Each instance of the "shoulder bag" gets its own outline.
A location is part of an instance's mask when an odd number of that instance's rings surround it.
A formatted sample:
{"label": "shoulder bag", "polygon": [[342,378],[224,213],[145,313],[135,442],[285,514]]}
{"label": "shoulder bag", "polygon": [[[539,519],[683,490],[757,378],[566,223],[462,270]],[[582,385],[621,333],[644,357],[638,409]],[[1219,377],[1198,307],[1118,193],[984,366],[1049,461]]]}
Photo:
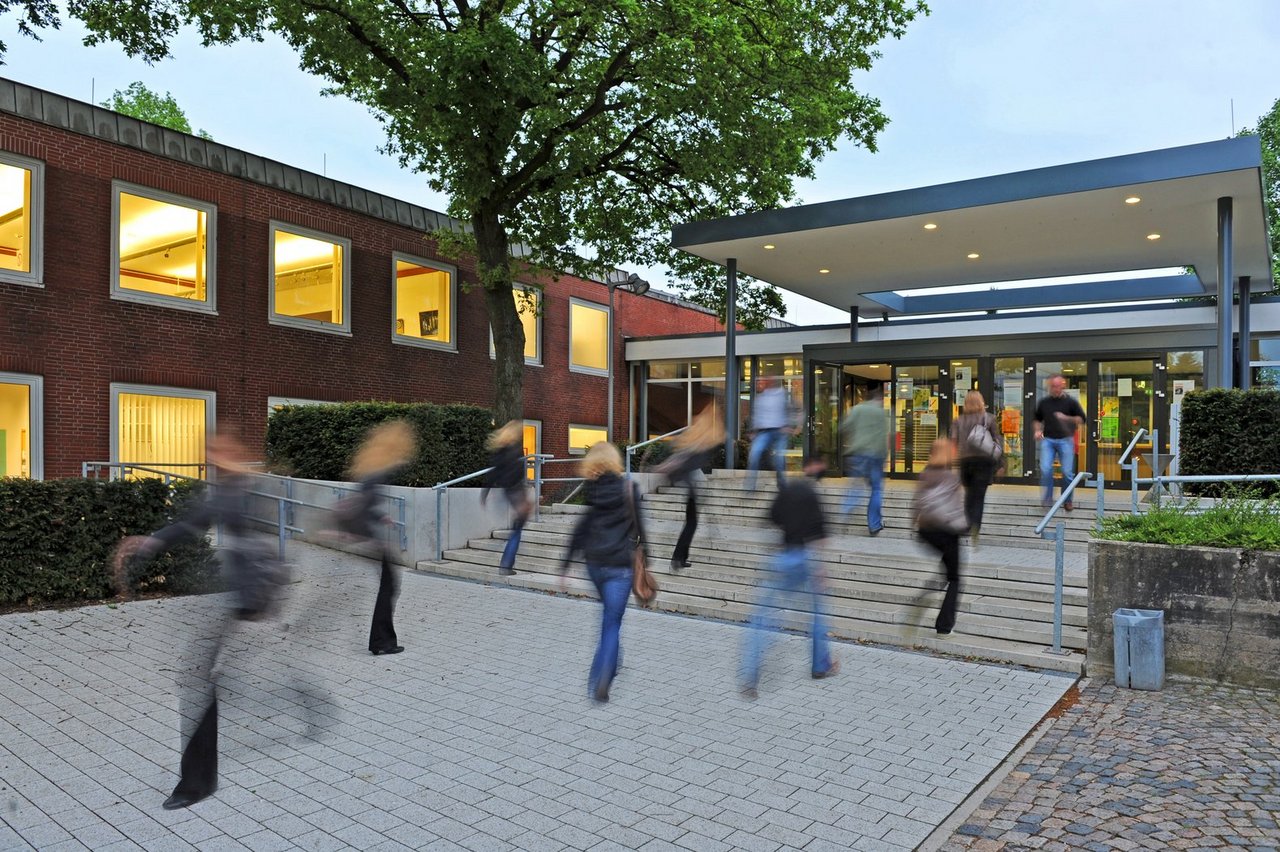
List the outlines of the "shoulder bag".
{"label": "shoulder bag", "polygon": [[658,581],[648,569],[644,549],[644,543],[641,536],[636,495],[637,486],[632,483],[628,492],[634,535],[632,560],[633,566],[632,591],[638,601],[645,606],[651,605],[659,589]]}

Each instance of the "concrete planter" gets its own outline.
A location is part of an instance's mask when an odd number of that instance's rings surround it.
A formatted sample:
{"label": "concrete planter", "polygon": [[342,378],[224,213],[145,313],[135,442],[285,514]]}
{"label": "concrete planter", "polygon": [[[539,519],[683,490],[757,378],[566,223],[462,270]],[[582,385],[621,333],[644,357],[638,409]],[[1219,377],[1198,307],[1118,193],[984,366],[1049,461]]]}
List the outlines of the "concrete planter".
{"label": "concrete planter", "polygon": [[1201,547],[1189,547],[1093,540],[1089,546],[1089,601],[1087,669],[1090,676],[1108,678],[1114,675],[1112,614],[1118,608],[1163,609],[1164,613],[1166,671],[1173,674],[1276,689],[1280,687],[1280,553]]}

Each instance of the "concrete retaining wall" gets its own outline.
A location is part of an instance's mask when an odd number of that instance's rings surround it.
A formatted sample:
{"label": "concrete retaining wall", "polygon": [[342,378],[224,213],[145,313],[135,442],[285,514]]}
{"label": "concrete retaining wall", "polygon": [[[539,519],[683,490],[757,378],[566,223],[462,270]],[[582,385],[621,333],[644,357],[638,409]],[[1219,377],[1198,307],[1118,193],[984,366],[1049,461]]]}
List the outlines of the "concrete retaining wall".
{"label": "concrete retaining wall", "polygon": [[1164,609],[1166,671],[1175,674],[1280,689],[1280,553],[1103,541],[1092,541],[1089,547],[1089,601],[1087,669],[1089,676],[1109,678],[1114,676],[1112,614],[1118,608]]}

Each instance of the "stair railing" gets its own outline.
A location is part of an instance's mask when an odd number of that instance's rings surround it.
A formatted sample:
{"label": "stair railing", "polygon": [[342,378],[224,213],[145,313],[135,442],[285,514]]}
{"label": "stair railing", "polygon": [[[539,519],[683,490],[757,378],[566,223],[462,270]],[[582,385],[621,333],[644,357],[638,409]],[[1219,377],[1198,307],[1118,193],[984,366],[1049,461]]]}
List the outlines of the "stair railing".
{"label": "stair railing", "polygon": [[491,472],[494,468],[490,466],[432,486],[432,490],[435,494],[435,562],[443,562],[443,511],[444,493],[452,486],[475,479]]}
{"label": "stair railing", "polygon": [[[1062,649],[1062,620],[1065,550],[1065,521],[1058,520],[1053,537],[1055,541],[1055,567],[1053,617],[1053,644],[1046,652],[1065,657],[1069,652]],[[1096,476],[1092,473],[1083,471],[1078,473],[1064,489],[1057,501],[1053,504],[1035,528],[1036,535],[1044,535],[1045,529],[1056,514],[1065,504],[1071,501],[1075,489],[1082,483]],[[1098,507],[1102,506],[1102,484],[1104,480],[1100,475],[1097,479],[1098,489]]]}
{"label": "stair railing", "polygon": [[635,451],[642,448],[667,439],[686,431],[688,427],[686,426],[672,431],[663,435],[626,447],[625,460],[625,471],[628,477],[632,471],[632,461]]}

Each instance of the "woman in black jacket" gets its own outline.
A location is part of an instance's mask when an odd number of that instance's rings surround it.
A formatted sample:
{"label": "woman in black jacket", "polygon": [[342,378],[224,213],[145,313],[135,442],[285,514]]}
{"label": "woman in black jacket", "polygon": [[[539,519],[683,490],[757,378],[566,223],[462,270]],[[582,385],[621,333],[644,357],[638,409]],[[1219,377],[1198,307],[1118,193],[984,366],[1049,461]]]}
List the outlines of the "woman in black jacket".
{"label": "woman in black jacket", "polygon": [[724,441],[724,428],[713,404],[705,407],[694,419],[688,428],[673,440],[675,451],[671,457],[657,468],[657,472],[666,474],[672,485],[683,484],[687,489],[685,519],[672,556],[671,567],[674,572],[691,564],[688,560],[691,544],[698,526],[697,493],[697,479],[701,470],[710,468],[712,452]]}
{"label": "woman in black jacket", "polygon": [[616,673],[620,649],[619,636],[621,623],[632,587],[635,549],[644,547],[644,534],[639,509],[640,494],[637,487],[622,477],[622,458],[616,447],[606,442],[599,442],[589,449],[582,463],[585,497],[589,509],[578,522],[561,566],[561,575],[567,572],[570,560],[580,552],[584,557],[589,575],[599,594],[603,609],[600,638],[591,667],[588,682],[588,694],[598,702],[608,701],[611,683]]}
{"label": "woman in black jacket", "polygon": [[532,502],[529,496],[526,475],[526,463],[523,445],[523,422],[513,419],[490,435],[488,446],[491,454],[489,464],[492,469],[486,479],[486,484],[481,493],[481,505],[485,504],[490,488],[502,489],[514,513],[514,524],[499,563],[499,574],[506,576],[515,575],[514,563],[521,539],[522,531],[532,511]]}

